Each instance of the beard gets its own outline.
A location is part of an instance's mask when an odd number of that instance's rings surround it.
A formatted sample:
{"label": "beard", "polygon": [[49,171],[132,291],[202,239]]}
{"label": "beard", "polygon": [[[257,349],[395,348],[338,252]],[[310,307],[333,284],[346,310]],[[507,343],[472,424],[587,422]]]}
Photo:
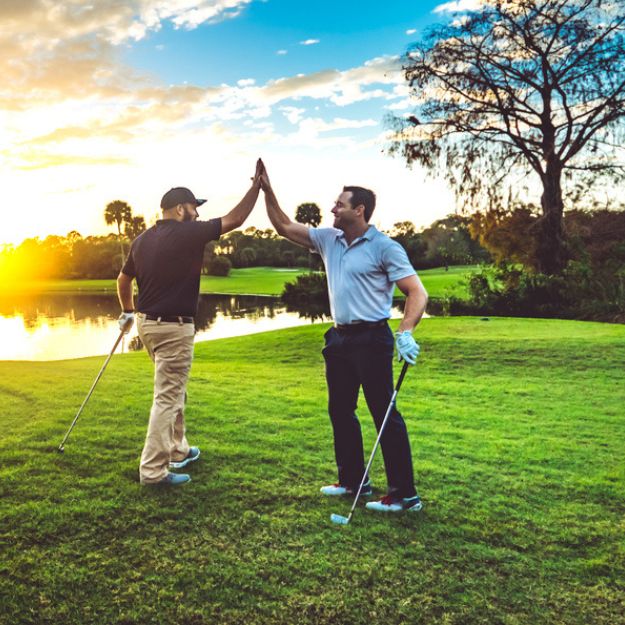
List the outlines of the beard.
{"label": "beard", "polygon": [[184,212],[183,222],[186,222],[193,221],[195,217],[195,215],[185,209],[185,214]]}

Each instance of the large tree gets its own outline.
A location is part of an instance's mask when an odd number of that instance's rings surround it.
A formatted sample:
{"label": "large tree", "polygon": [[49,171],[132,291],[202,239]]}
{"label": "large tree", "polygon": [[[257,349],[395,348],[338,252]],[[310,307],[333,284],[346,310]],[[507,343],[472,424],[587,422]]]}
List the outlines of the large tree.
{"label": "large tree", "polygon": [[118,232],[118,236],[121,253],[121,261],[123,266],[125,259],[121,227],[123,223],[127,223],[131,221],[132,217],[132,210],[129,204],[120,200],[116,200],[107,204],[104,213],[104,218],[107,225],[111,225],[116,224]]}
{"label": "large tree", "polygon": [[531,174],[541,190],[541,214],[536,224],[535,266],[543,273],[559,273],[566,264],[567,256],[563,224],[566,182],[592,190],[591,184],[604,175],[622,181],[625,174],[621,154],[625,114],[625,13],[623,0],[481,0],[474,11],[456,15],[450,23],[433,27],[420,43],[411,48],[405,57],[404,69],[417,105],[413,115],[396,120],[398,133],[391,149],[436,175],[442,170],[461,201],[471,208],[501,206],[506,197],[525,201],[518,193],[532,187]]}

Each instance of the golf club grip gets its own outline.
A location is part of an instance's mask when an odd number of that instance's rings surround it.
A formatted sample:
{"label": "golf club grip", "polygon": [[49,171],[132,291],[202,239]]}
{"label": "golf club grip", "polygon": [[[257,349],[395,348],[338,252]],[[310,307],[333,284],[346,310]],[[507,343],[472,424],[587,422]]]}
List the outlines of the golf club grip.
{"label": "golf club grip", "polygon": [[410,365],[407,361],[404,361],[404,363],[398,379],[394,390],[398,392],[402,384],[404,378]]}

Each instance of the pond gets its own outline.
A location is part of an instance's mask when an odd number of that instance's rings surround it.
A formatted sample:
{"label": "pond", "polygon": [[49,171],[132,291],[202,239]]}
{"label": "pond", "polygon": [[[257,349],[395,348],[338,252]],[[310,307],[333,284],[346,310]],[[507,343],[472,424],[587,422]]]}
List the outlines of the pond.
{"label": "pond", "polygon": [[[55,360],[109,354],[119,332],[116,320],[119,315],[119,305],[115,294],[56,293],[40,295],[0,296],[0,360]],[[197,341],[201,341],[242,335],[330,320],[328,318],[312,320],[304,314],[289,312],[279,298],[248,296],[201,295],[196,316]],[[134,351],[142,348],[134,327],[117,351]],[[402,311],[400,306],[394,312]]]}

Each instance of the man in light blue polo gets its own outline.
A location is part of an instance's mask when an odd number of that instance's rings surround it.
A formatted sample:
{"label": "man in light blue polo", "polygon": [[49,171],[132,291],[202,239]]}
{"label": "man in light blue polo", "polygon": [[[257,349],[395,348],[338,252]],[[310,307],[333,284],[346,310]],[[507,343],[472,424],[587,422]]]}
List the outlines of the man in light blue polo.
{"label": "man in light blue polo", "polygon": [[[261,178],[269,217],[278,233],[295,243],[320,253],[326,267],[330,304],[334,325],[325,334],[324,356],[329,397],[329,413],[333,429],[335,454],[338,471],[338,483],[320,488],[324,495],[355,495],[365,472],[362,435],[356,411],[359,390],[362,385],[366,401],[379,431],[393,392],[393,335],[386,321],[390,318],[395,283],[406,296],[404,316],[395,335],[399,359],[414,365],[420,349],[412,337],[412,331],[423,315],[427,301],[427,294],[401,246],[368,223],[375,206],[375,193],[360,187],[345,186],[333,207],[334,228],[311,228],[293,221],[281,210],[265,171]],[[381,500],[367,503],[367,509],[386,512],[417,511],[423,506],[415,488],[410,446],[405,423],[400,413],[394,408],[386,424],[381,443],[389,490]],[[361,494],[372,494],[372,489],[367,475]]]}

